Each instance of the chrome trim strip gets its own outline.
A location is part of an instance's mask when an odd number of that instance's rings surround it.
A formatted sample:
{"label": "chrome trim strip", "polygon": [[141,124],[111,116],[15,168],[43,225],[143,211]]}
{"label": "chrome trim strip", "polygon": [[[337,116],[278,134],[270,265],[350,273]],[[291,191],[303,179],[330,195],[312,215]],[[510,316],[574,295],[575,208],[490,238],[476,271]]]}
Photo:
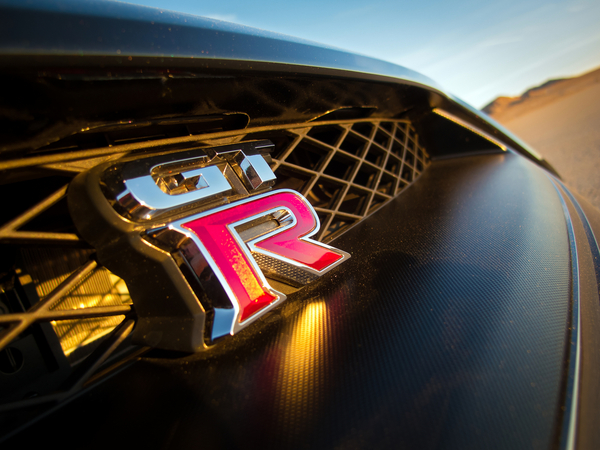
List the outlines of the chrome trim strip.
{"label": "chrome trim strip", "polygon": [[581,330],[580,301],[579,267],[577,249],[577,245],[570,213],[560,188],[549,174],[548,177],[556,190],[564,212],[569,240],[570,252],[571,254],[572,304],[570,334],[569,361],[565,406],[560,441],[560,448],[564,450],[574,450],[576,442],[576,433],[581,355]]}
{"label": "chrome trim strip", "polygon": [[573,204],[583,224],[586,235],[594,261],[594,266],[597,284],[600,286],[600,247],[586,216],[584,212],[575,198],[565,185],[560,180],[556,179],[554,180],[559,183]]}
{"label": "chrome trim strip", "polygon": [[434,113],[451,121],[469,130],[494,144],[500,147],[503,151],[507,151],[507,146],[489,134],[474,126],[468,123],[454,115],[440,108],[435,108],[433,111]]}
{"label": "chrome trim strip", "polygon": [[530,145],[526,143],[512,132],[486,114],[453,95],[447,93],[448,98],[454,102],[458,106],[477,116],[479,118],[511,140],[523,150],[530,154],[536,159],[540,161],[545,161],[542,155],[533,149]]}

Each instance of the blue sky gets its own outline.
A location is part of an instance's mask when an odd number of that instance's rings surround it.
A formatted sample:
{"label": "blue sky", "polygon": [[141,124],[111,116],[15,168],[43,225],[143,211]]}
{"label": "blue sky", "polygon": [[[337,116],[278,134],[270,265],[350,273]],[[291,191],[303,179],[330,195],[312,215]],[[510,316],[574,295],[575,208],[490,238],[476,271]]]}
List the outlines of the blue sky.
{"label": "blue sky", "polygon": [[541,1],[537,0],[499,0],[491,2],[470,0],[445,1],[435,0],[406,1],[402,0],[332,0],[287,2],[283,0],[221,0],[217,1],[187,0],[127,0],[132,3],[210,17],[304,38],[382,59],[414,69],[432,78],[449,91],[476,107],[481,107],[500,95],[517,96],[526,89],[552,78],[576,75],[600,66],[600,0]]}

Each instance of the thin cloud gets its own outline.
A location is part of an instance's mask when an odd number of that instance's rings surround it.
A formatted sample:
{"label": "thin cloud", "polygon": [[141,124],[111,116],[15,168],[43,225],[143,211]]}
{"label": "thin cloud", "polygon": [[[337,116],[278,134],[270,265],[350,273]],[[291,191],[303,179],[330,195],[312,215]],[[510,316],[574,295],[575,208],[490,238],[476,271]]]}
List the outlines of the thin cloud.
{"label": "thin cloud", "polygon": [[490,38],[478,44],[478,47],[482,48],[486,48],[498,46],[520,42],[524,39],[520,36],[508,36],[504,37],[498,36],[499,37]]}

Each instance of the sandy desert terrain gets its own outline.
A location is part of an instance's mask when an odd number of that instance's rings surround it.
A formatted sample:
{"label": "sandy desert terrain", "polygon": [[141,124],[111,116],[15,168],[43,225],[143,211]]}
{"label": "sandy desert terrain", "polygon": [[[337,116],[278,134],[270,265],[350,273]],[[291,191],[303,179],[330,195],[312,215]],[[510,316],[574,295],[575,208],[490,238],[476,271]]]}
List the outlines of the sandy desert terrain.
{"label": "sandy desert terrain", "polygon": [[484,111],[508,128],[542,154],[561,175],[567,185],[581,194],[600,210],[600,68],[575,78],[550,81],[515,98],[500,97],[485,107]]}

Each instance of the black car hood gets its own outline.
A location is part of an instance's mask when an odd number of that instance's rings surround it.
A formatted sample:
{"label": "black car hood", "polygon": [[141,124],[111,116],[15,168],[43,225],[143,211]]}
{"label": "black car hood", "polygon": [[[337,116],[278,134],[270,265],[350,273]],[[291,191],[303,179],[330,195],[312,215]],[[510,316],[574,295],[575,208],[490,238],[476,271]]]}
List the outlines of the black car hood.
{"label": "black car hood", "polygon": [[117,438],[122,444],[153,447],[195,448],[198,444],[212,448],[336,448],[550,448],[560,430],[560,405],[565,402],[565,362],[568,358],[571,288],[571,269],[567,226],[561,202],[547,173],[522,158],[509,154],[463,158],[436,163],[403,195],[335,241],[335,245],[350,251],[353,257],[345,266],[301,292],[283,308],[281,320],[236,352],[204,361],[193,356],[178,360],[151,359],[137,364],[39,424],[47,430],[68,422],[70,439],[85,441],[88,448],[103,448]]}

